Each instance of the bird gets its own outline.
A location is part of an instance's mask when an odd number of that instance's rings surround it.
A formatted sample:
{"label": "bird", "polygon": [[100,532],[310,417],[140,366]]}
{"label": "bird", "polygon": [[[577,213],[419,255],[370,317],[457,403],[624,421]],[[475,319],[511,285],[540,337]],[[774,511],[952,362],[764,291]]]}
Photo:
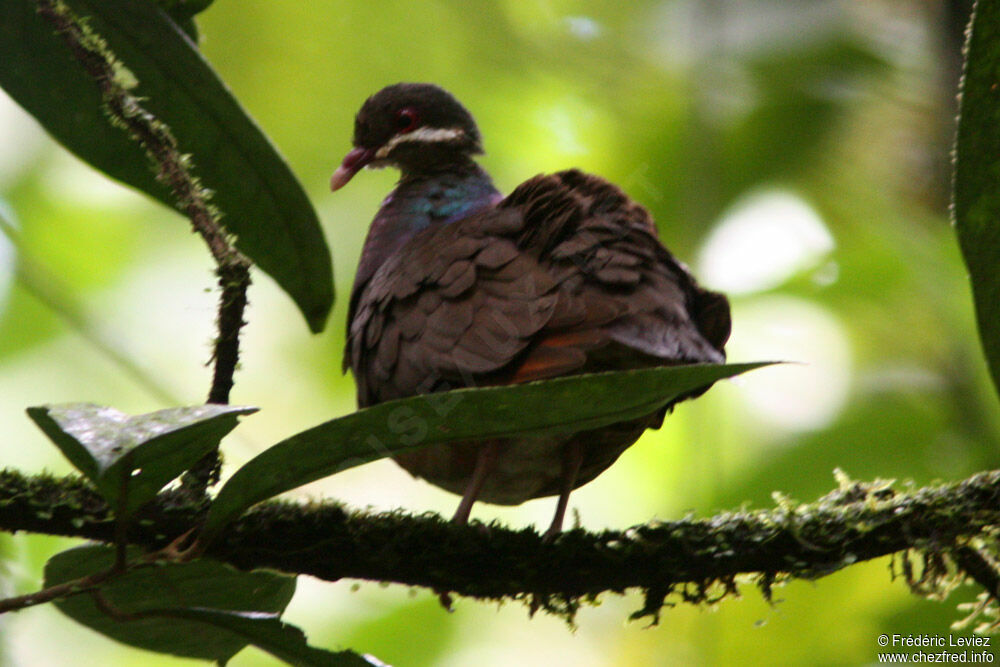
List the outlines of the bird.
{"label": "bird", "polygon": [[[509,385],[576,374],[698,363],[723,363],[731,325],[729,304],[725,295],[702,288],[684,265],[663,246],[650,213],[607,180],[573,169],[535,176],[503,196],[474,157],[483,153],[481,134],[472,115],[453,95],[433,83],[399,83],[384,88],[365,100],[354,121],[353,146],[330,179],[333,192],[343,187],[363,168],[395,167],[401,178],[375,214],[363,246],[349,302],[344,367],[356,377],[358,407],[456,388]],[[475,501],[514,506],[537,497],[558,496],[554,518],[544,536],[548,541],[560,535],[571,491],[599,476],[648,428],[658,428],[675,402],[703,394],[707,385],[643,417],[567,435],[500,438],[480,442],[436,444],[392,456],[410,474],[463,497],[451,521],[466,525]]]}

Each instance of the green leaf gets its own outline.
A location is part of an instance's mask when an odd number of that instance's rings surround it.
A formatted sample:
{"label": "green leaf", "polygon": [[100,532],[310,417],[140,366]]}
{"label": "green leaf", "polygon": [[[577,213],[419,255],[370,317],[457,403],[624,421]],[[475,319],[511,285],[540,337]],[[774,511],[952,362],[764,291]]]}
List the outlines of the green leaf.
{"label": "green leaf", "polygon": [[682,395],[720,380],[763,366],[770,362],[722,365],[692,365],[581,375],[511,386],[468,389],[419,396],[380,404],[308,429],[269,448],[240,468],[221,489],[210,509],[202,535],[203,541],[210,541],[222,527],[257,502],[340,471],[404,451],[432,444],[517,436],[534,436],[587,430],[649,414]]}
{"label": "green leaf", "polygon": [[[194,172],[214,194],[213,203],[224,213],[223,224],[237,236],[237,246],[266,272],[294,299],[314,332],[322,330],[334,298],[330,254],[315,212],[294,174],[186,36],[163,10],[149,0],[64,0],[101,37],[139,83],[133,92],[144,100],[142,104],[173,131],[180,152],[193,155]],[[91,165],[173,207],[178,205],[167,188],[155,180],[144,150],[106,118],[97,85],[73,59],[66,43],[38,13],[35,0],[7,0],[0,4],[0,85],[58,141]]]}
{"label": "green leaf", "polygon": [[298,627],[281,622],[277,615],[264,615],[257,612],[238,612],[197,608],[163,610],[157,614],[164,617],[188,620],[214,627],[232,636],[241,638],[289,664],[307,667],[371,667],[382,663],[369,660],[352,651],[333,652],[308,646],[305,634]]}
{"label": "green leaf", "polygon": [[980,337],[995,385],[1000,392],[1000,268],[1000,85],[1000,2],[977,2],[967,44],[965,68],[961,90],[960,116],[957,135],[953,203],[954,221],[963,256],[970,274]]}
{"label": "green leaf", "polygon": [[238,416],[255,412],[256,408],[223,405],[207,405],[170,409],[131,417],[112,408],[83,403],[28,408],[27,413],[72,463],[92,481],[119,516],[127,516],[154,497],[164,486],[193,465],[220,442],[237,424]]}
{"label": "green leaf", "polygon": [[[205,623],[205,616],[227,612],[249,612],[270,618],[282,612],[294,594],[296,578],[267,571],[244,572],[212,560],[200,559],[186,563],[157,564],[132,570],[102,586],[99,593],[115,612],[135,617],[130,620],[112,617],[98,606],[91,594],[83,593],[55,601],[57,608],[81,624],[123,643],[148,650],[180,656],[225,662],[249,643],[245,625],[237,632],[220,627],[220,623]],[[111,567],[115,559],[115,547],[100,545],[74,548],[54,555],[45,566],[45,583],[47,587],[78,579]],[[198,608],[207,610],[205,614],[192,613],[184,618],[183,608]],[[267,641],[272,641],[273,629],[266,626],[260,634]]]}

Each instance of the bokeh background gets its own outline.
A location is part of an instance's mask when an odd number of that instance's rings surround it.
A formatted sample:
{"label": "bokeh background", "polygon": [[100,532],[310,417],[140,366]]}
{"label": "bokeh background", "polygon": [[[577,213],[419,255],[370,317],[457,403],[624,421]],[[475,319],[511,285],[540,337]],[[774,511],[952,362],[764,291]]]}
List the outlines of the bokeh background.
{"label": "bokeh background", "polygon": [[[326,333],[312,337],[289,300],[262,273],[256,275],[233,402],[262,407],[224,443],[229,469],[290,434],[354,409],[353,380],[339,372],[347,295],[368,222],[396,177],[390,172],[365,172],[334,196],[325,184],[349,146],[353,115],[367,95],[395,81],[433,81],[451,90],[475,114],[486,141],[484,164],[505,192],[536,173],[576,166],[614,180],[653,212],[665,241],[709,286],[730,293],[734,308],[731,360],[786,359],[803,363],[755,372],[679,407],[661,431],[647,433],[613,468],[571,497],[580,524],[592,530],[773,503],[772,491],[809,501],[833,488],[835,467],[858,479],[890,478],[922,485],[997,466],[1000,420],[976,336],[967,281],[947,216],[950,166],[962,33],[971,2],[911,0],[640,0],[627,3],[548,0],[300,3],[219,0],[200,17],[204,54],[286,157],[318,208],[334,258],[339,299]],[[0,209],[7,234],[0,236],[0,464],[29,472],[71,470],[23,413],[30,404],[86,400],[139,413],[205,399],[215,303],[211,260],[183,219],[91,170],[53,143],[14,103],[0,95]],[[751,584],[717,608],[682,606],[666,610],[658,628],[625,619],[642,604],[637,595],[609,596],[580,612],[575,630],[514,603],[500,607],[461,600],[449,615],[430,592],[368,582],[323,583],[303,578],[286,618],[306,629],[313,644],[367,651],[395,665],[836,665],[875,662],[879,633],[945,633],[974,591],[963,587],[943,603],[914,597],[882,558],[821,579],[782,586],[769,606]],[[182,662],[118,646],[42,606],[0,619],[0,665],[168,665]],[[299,496],[342,500],[360,509],[452,512],[458,500],[383,461],[310,485]],[[7,595],[34,590],[46,557],[76,542],[42,536],[0,535],[0,584]],[[513,509],[477,505],[474,518],[546,526],[554,500],[544,498]],[[234,665],[269,665],[273,660],[250,648],[232,660]]]}

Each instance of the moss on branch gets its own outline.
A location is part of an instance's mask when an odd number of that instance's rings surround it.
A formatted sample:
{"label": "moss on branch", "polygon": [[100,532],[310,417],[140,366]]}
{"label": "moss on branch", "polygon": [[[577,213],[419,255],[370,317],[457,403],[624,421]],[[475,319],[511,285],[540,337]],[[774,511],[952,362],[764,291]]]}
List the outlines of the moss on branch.
{"label": "moss on branch", "polygon": [[[860,561],[901,553],[900,565],[910,584],[926,593],[945,591],[962,573],[962,563],[976,562],[976,571],[967,573],[983,585],[996,583],[998,575],[984,566],[997,561],[995,529],[1000,523],[1000,471],[983,472],[960,482],[899,491],[884,483],[858,483],[839,476],[840,487],[812,504],[796,504],[780,497],[774,509],[722,513],[711,518],[649,523],[622,531],[569,531],[549,545],[532,529],[511,530],[498,525],[456,527],[436,515],[413,516],[399,512],[372,514],[351,511],[335,503],[264,502],[236,522],[208,554],[243,568],[265,567],[332,580],[351,578],[393,582],[491,600],[523,599],[538,608],[571,616],[582,600],[635,587],[645,592],[646,604],[637,614],[655,617],[668,596],[698,603],[736,591],[737,578],[752,578],[767,597],[773,583],[792,578],[818,578]],[[105,541],[113,540],[113,523],[105,503],[78,478],[31,477],[9,470],[0,472],[0,529],[65,535]],[[129,542],[149,548],[161,547],[202,519],[206,505],[166,492],[141,511],[129,532]],[[985,557],[970,560],[971,549]]]}

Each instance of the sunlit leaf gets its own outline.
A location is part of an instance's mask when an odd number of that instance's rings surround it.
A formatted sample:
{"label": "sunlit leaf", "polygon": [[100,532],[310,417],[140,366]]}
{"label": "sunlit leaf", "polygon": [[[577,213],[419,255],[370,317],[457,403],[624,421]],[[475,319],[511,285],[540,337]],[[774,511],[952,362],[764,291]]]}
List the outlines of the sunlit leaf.
{"label": "sunlit leaf", "polygon": [[764,362],[726,365],[690,365],[574,376],[512,386],[467,389],[419,396],[380,404],[306,430],[264,451],[237,471],[218,493],[207,518],[202,538],[209,541],[223,526],[257,502],[340,471],[410,449],[433,444],[515,436],[534,436],[587,430],[649,414],[678,397],[715,382],[768,364]]}
{"label": "sunlit leaf", "polygon": [[74,465],[89,478],[118,513],[127,515],[151,499],[169,482],[191,467],[218,444],[237,424],[238,416],[255,412],[256,408],[212,404],[163,410],[138,416],[127,415],[112,408],[83,403],[28,408],[28,414]]}
{"label": "sunlit leaf", "polygon": [[[248,625],[232,621],[229,628],[219,622],[205,622],[208,617],[215,619],[226,613],[243,612],[245,618],[275,619],[284,610],[295,591],[296,578],[267,571],[244,572],[215,561],[202,559],[183,564],[171,563],[138,568],[100,587],[105,609],[100,608],[92,595],[85,593],[59,600],[55,604],[64,613],[83,625],[123,643],[148,650],[180,656],[225,662],[252,641]],[[115,548],[103,545],[78,547],[54,555],[45,566],[45,587],[61,584],[107,569],[114,562]],[[274,643],[275,629],[268,623],[259,634],[265,642]],[[205,610],[200,614],[191,608]]]}
{"label": "sunlit leaf", "polygon": [[[213,202],[223,213],[223,224],[237,236],[237,246],[278,282],[296,302],[314,332],[322,329],[333,300],[332,273],[329,252],[315,212],[291,170],[177,25],[154,2],[126,0],[67,0],[67,4],[101,37],[139,83],[133,92],[142,98],[144,106],[171,129],[182,153],[192,155],[196,175],[214,193]],[[62,144],[95,167],[173,207],[179,205],[165,186],[155,180],[144,150],[107,119],[96,84],[73,59],[65,42],[38,13],[35,0],[10,0],[0,4],[0,85]]]}
{"label": "sunlit leaf", "polygon": [[995,386],[1000,390],[1000,246],[1000,122],[1000,95],[997,90],[1000,79],[1000,5],[995,2],[978,2],[967,43],[967,56],[961,94],[961,105],[956,148],[953,208],[955,224],[964,259],[970,273],[980,336]]}

